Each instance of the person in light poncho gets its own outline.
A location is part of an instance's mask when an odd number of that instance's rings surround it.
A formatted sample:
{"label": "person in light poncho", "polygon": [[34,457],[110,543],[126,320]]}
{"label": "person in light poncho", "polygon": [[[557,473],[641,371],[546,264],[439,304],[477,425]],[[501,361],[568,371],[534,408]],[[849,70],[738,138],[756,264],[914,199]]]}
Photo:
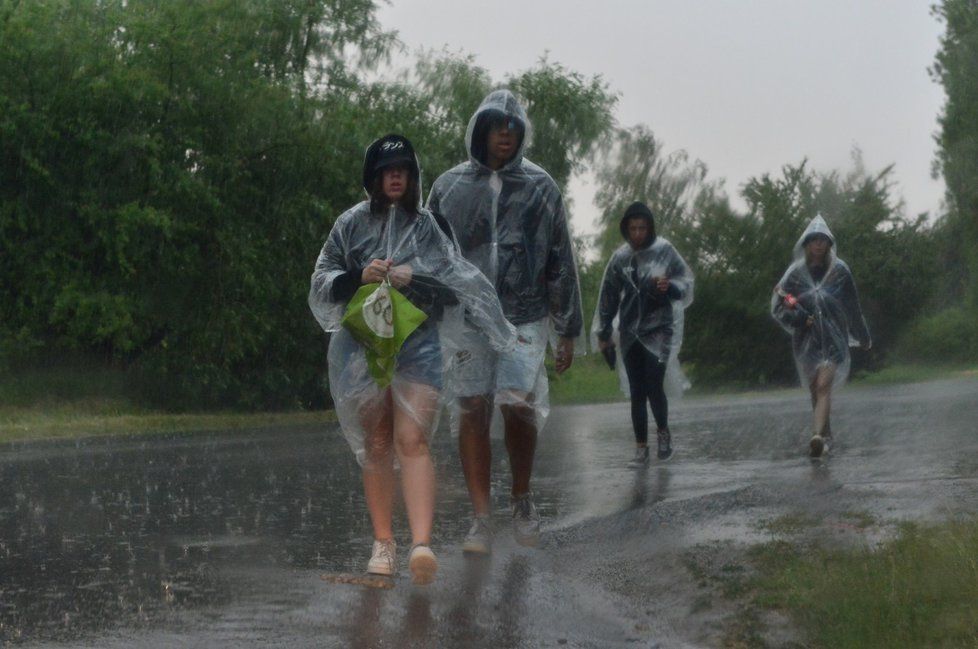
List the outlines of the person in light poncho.
{"label": "person in light poncho", "polygon": [[495,286],[506,317],[519,331],[515,350],[500,355],[479,342],[481,336],[474,334],[470,352],[458,356],[452,370],[453,426],[458,432],[462,465],[475,517],[462,549],[470,553],[489,553],[491,540],[490,512],[491,422],[494,405],[501,411],[512,480],[510,494],[515,540],[530,547],[538,543],[540,519],[531,497],[530,483],[538,433],[542,430],[549,411],[548,384],[544,361],[548,341],[554,349],[556,373],[563,373],[572,364],[576,340],[583,353],[581,296],[570,233],[559,187],[546,171],[522,155],[531,134],[526,112],[511,92],[502,88],[487,95],[469,121],[466,136],[468,160],[443,173],[434,183],[427,206],[450,223],[463,255],[484,273]]}
{"label": "person in light poncho", "polygon": [[649,461],[647,401],[651,408],[657,427],[657,456],[660,461],[669,460],[673,453],[671,432],[668,423],[667,377],[680,391],[685,381],[679,368],[678,353],[683,339],[684,309],[692,303],[694,283],[693,272],[667,239],[656,235],[653,213],[645,204],[636,201],[626,209],[620,223],[620,231],[626,242],[613,253],[604,273],[592,328],[593,342],[613,367],[616,363],[616,346],[621,352],[622,381],[631,400],[631,416],[637,451],[629,466],[636,468],[645,466]]}
{"label": "person in light poncho", "polygon": [[832,435],[829,419],[832,388],[846,382],[851,362],[849,346],[857,346],[867,351],[872,345],[870,334],[862,313],[854,280],[848,265],[837,256],[835,239],[823,217],[816,215],[794,246],[794,260],[774,289],[771,300],[771,313],[780,325],[791,334],[793,354],[801,383],[809,388],[813,407],[814,429],[810,444],[810,455],[817,458],[826,452]]}
{"label": "person in light poncho", "polygon": [[[413,543],[408,565],[416,583],[431,582],[438,565],[430,547],[435,495],[434,472],[428,441],[436,426],[445,360],[458,351],[463,313],[491,348],[505,351],[515,345],[515,331],[503,315],[493,287],[478,270],[457,253],[447,227],[420,206],[420,169],[409,140],[390,134],[372,143],[365,154],[362,184],[370,197],[338,216],[316,262],[309,297],[310,308],[323,329],[331,335],[328,354],[329,384],[342,431],[363,469],[363,483],[375,539],[367,570],[373,574],[391,575],[396,571],[396,548],[391,527],[396,461],[400,468],[402,489]],[[371,284],[378,284],[377,291],[398,291],[425,316],[397,352],[391,376],[378,372],[351,327],[340,325],[358,292],[374,290]],[[389,311],[380,314],[396,327],[397,313]]]}

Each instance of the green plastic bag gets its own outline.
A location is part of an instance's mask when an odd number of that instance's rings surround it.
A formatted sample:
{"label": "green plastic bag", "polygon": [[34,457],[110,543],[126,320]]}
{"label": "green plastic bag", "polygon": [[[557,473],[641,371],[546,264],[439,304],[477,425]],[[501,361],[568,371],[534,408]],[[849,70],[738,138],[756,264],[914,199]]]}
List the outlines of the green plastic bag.
{"label": "green plastic bag", "polygon": [[396,365],[396,357],[406,339],[427,319],[427,315],[412,304],[408,299],[386,281],[380,284],[374,283],[361,286],[349,302],[341,323],[365,349],[369,373],[379,387],[385,388],[391,383]]}

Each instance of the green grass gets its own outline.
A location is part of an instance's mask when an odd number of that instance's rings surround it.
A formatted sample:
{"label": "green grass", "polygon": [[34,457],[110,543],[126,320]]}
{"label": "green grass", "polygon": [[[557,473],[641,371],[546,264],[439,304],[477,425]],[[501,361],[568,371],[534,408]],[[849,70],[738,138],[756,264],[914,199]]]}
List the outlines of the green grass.
{"label": "green grass", "polygon": [[626,399],[619,388],[618,373],[608,368],[602,356],[598,354],[589,354],[575,359],[571,367],[563,375],[556,375],[548,363],[551,403],[564,405],[571,404],[613,402]]}
{"label": "green grass", "polygon": [[[129,377],[121,370],[77,362],[68,367],[22,370],[0,373],[0,442],[25,439],[184,430],[208,430],[298,424],[333,420],[333,413],[313,412],[260,413],[218,412],[174,414],[146,407],[130,393]],[[599,354],[578,357],[566,374],[555,376],[549,363],[551,402],[559,405],[624,401],[616,373],[608,368]],[[855,378],[854,383],[869,385],[911,382],[978,374],[973,366],[940,366],[894,365],[874,374]],[[727,393],[757,395],[762,389],[748,391],[719,388],[705,392],[694,387],[688,396],[693,398]]]}
{"label": "green grass", "polygon": [[0,442],[36,439],[159,432],[225,430],[323,423],[336,420],[332,412],[243,413],[239,412],[169,413],[144,407],[129,395],[127,377],[124,372],[109,368],[71,367],[52,369],[38,369],[0,375]]}
{"label": "green grass", "polygon": [[955,647],[978,647],[978,520],[929,526],[904,525],[896,538],[880,547],[849,550],[797,547],[784,539],[752,548],[750,557],[758,571],[754,581],[755,605],[786,611],[817,647],[837,649]]}
{"label": "green grass", "polygon": [[858,385],[883,385],[920,382],[967,376],[978,376],[978,368],[973,364],[957,364],[927,365],[903,363],[898,363],[883,368],[873,373],[862,374],[853,377],[852,382]]}
{"label": "green grass", "polygon": [[773,534],[782,536],[801,533],[818,525],[819,521],[810,515],[804,514],[786,514],[772,520],[763,521],[757,526]]}

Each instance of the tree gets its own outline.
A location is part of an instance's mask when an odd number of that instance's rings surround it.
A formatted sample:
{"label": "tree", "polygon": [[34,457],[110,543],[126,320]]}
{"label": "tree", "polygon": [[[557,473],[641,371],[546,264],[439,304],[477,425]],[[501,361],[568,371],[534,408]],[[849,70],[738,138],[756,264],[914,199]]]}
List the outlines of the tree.
{"label": "tree", "polygon": [[321,362],[314,352],[319,338],[304,306],[309,270],[323,235],[315,217],[350,204],[349,163],[357,164],[363,145],[344,136],[356,120],[350,96],[355,89],[344,53],[353,47],[367,62],[382,54],[391,38],[373,20],[374,3],[361,0],[309,2],[118,2],[6,4],[0,27],[0,102],[3,136],[0,146],[0,243],[4,356],[20,353],[10,347],[91,352],[134,369],[157,401],[185,405],[223,403],[257,407],[315,401]]}
{"label": "tree", "polygon": [[964,293],[971,309],[978,309],[978,4],[971,0],[943,0],[931,8],[934,15],[945,24],[945,32],[930,72],[934,80],[942,84],[946,95],[946,100],[939,119],[940,130],[936,137],[938,147],[937,166],[946,181],[949,212],[947,216],[952,233],[950,256],[952,260],[962,260],[968,274],[953,288]]}
{"label": "tree", "polygon": [[[0,4],[0,343],[0,363],[29,363],[74,352],[125,368],[151,402],[172,407],[227,406],[262,408],[315,404],[324,401],[326,339],[307,310],[306,299],[312,265],[336,216],[364,197],[358,179],[365,143],[386,133],[399,130],[416,142],[431,176],[463,159],[461,131],[488,85],[487,76],[469,58],[436,61],[458,84],[427,93],[424,86],[363,80],[365,68],[386,56],[395,41],[376,21],[373,0],[195,1],[108,0],[97,4],[57,0],[44,3]],[[540,111],[555,105],[544,93],[577,89],[594,106],[593,83],[549,63],[533,72],[548,83],[527,84]],[[586,151],[596,128],[545,119],[541,143],[555,140],[547,128],[557,128],[570,144],[567,156]],[[556,160],[566,170],[578,163]]]}

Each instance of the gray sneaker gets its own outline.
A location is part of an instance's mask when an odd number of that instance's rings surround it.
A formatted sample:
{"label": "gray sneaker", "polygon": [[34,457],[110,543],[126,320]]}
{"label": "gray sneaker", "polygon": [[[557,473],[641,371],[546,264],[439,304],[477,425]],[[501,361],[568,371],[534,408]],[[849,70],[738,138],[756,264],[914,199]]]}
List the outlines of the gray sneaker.
{"label": "gray sneaker", "polygon": [[637,469],[647,466],[649,462],[649,450],[647,446],[643,447],[637,447],[633,458],[628,463],[628,467]]}
{"label": "gray sneaker", "polygon": [[472,524],[464,540],[462,549],[464,553],[488,555],[491,550],[491,541],[492,533],[490,519],[487,515],[474,517]]}
{"label": "gray sneaker", "polygon": [[673,450],[671,444],[671,434],[670,429],[666,428],[657,431],[657,458],[661,461],[667,461],[673,456]]}
{"label": "gray sneaker", "polygon": [[809,449],[811,458],[821,458],[827,449],[827,444],[825,438],[815,434],[810,440]]}
{"label": "gray sneaker", "polygon": [[514,497],[511,501],[513,512],[513,528],[516,541],[522,545],[535,548],[539,541],[540,519],[529,493],[518,497]]}

